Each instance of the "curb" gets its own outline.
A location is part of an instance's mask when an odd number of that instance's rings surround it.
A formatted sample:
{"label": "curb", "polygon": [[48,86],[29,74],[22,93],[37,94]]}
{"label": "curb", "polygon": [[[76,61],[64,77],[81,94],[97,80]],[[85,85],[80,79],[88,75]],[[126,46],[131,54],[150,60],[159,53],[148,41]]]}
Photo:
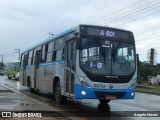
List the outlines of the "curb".
{"label": "curb", "polygon": [[[8,87],[9,86],[4,85],[0,85],[1,86],[2,86],[7,89],[9,89],[7,90],[17,94],[22,95],[27,98],[36,102],[41,103],[39,104],[44,104],[44,102],[42,101],[38,101],[40,100],[35,99],[32,97],[30,97],[20,92]],[[61,117],[65,117],[71,120],[77,120],[73,117],[70,117],[65,114],[64,114],[60,112],[55,108],[52,107],[47,104],[44,105],[49,108],[51,111],[55,111],[60,114],[63,116]],[[32,110],[31,109],[31,111],[32,111]]]}
{"label": "curb", "polygon": [[154,95],[160,96],[160,93],[156,93],[143,91],[136,90],[136,92],[149,94]]}
{"label": "curb", "polygon": [[4,93],[2,92],[6,93],[6,92],[10,93],[14,93],[14,91],[4,85],[0,84],[0,93]]}

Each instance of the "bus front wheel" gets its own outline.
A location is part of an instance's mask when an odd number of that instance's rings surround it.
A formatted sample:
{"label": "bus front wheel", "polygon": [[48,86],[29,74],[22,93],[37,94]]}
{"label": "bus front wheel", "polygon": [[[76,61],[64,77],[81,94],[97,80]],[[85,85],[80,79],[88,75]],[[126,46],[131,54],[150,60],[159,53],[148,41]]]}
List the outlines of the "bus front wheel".
{"label": "bus front wheel", "polygon": [[109,100],[103,99],[99,99],[99,102],[103,104],[107,104],[111,101]]}
{"label": "bus front wheel", "polygon": [[54,97],[55,95],[55,100],[57,103],[61,103],[66,101],[67,98],[61,95],[61,92],[60,81],[57,81],[55,88],[55,92]]}

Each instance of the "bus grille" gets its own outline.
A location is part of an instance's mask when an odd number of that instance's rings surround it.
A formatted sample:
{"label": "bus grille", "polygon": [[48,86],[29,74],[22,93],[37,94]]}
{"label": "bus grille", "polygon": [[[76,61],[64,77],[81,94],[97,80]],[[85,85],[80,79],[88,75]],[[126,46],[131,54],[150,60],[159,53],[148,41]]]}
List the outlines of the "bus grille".
{"label": "bus grille", "polygon": [[89,76],[88,77],[91,81],[96,82],[109,83],[128,83],[130,81],[131,77],[128,77],[124,78],[126,77],[120,78],[111,78],[101,77],[97,77],[93,76],[95,77]]}
{"label": "bus grille", "polygon": [[106,99],[104,98],[108,95],[109,96],[116,96],[117,99],[119,99],[123,97],[126,93],[127,92],[105,92],[95,91],[95,93],[97,97],[97,98],[102,99]]}

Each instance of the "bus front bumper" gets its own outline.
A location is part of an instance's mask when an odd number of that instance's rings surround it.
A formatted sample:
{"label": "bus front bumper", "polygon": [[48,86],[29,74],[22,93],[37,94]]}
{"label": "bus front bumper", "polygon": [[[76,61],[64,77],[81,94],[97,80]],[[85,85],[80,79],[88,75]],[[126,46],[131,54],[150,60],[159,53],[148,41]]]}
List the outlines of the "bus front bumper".
{"label": "bus front bumper", "polygon": [[118,89],[119,90],[115,89],[117,90],[112,89],[108,90],[109,89],[105,90],[100,90],[92,88],[88,88],[80,85],[78,84],[76,84],[75,87],[75,99],[108,99],[106,98],[115,99],[134,99],[135,95],[136,87],[134,87],[131,89],[126,89],[124,90]]}

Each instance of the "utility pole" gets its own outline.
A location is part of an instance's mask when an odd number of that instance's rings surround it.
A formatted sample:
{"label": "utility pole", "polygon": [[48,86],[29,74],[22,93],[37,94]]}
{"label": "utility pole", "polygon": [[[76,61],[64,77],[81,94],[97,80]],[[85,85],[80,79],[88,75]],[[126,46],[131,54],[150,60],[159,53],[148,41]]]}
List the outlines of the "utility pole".
{"label": "utility pole", "polygon": [[4,55],[0,55],[0,56],[2,59],[2,64],[3,62]]}
{"label": "utility pole", "polygon": [[18,53],[19,55],[18,60],[20,60],[20,49],[14,49],[17,51],[14,53]]}
{"label": "utility pole", "polygon": [[4,67],[3,61],[4,57],[4,55],[0,55],[0,56],[2,59],[2,66],[0,66],[1,67],[3,68],[0,68],[1,69],[5,68]]}

